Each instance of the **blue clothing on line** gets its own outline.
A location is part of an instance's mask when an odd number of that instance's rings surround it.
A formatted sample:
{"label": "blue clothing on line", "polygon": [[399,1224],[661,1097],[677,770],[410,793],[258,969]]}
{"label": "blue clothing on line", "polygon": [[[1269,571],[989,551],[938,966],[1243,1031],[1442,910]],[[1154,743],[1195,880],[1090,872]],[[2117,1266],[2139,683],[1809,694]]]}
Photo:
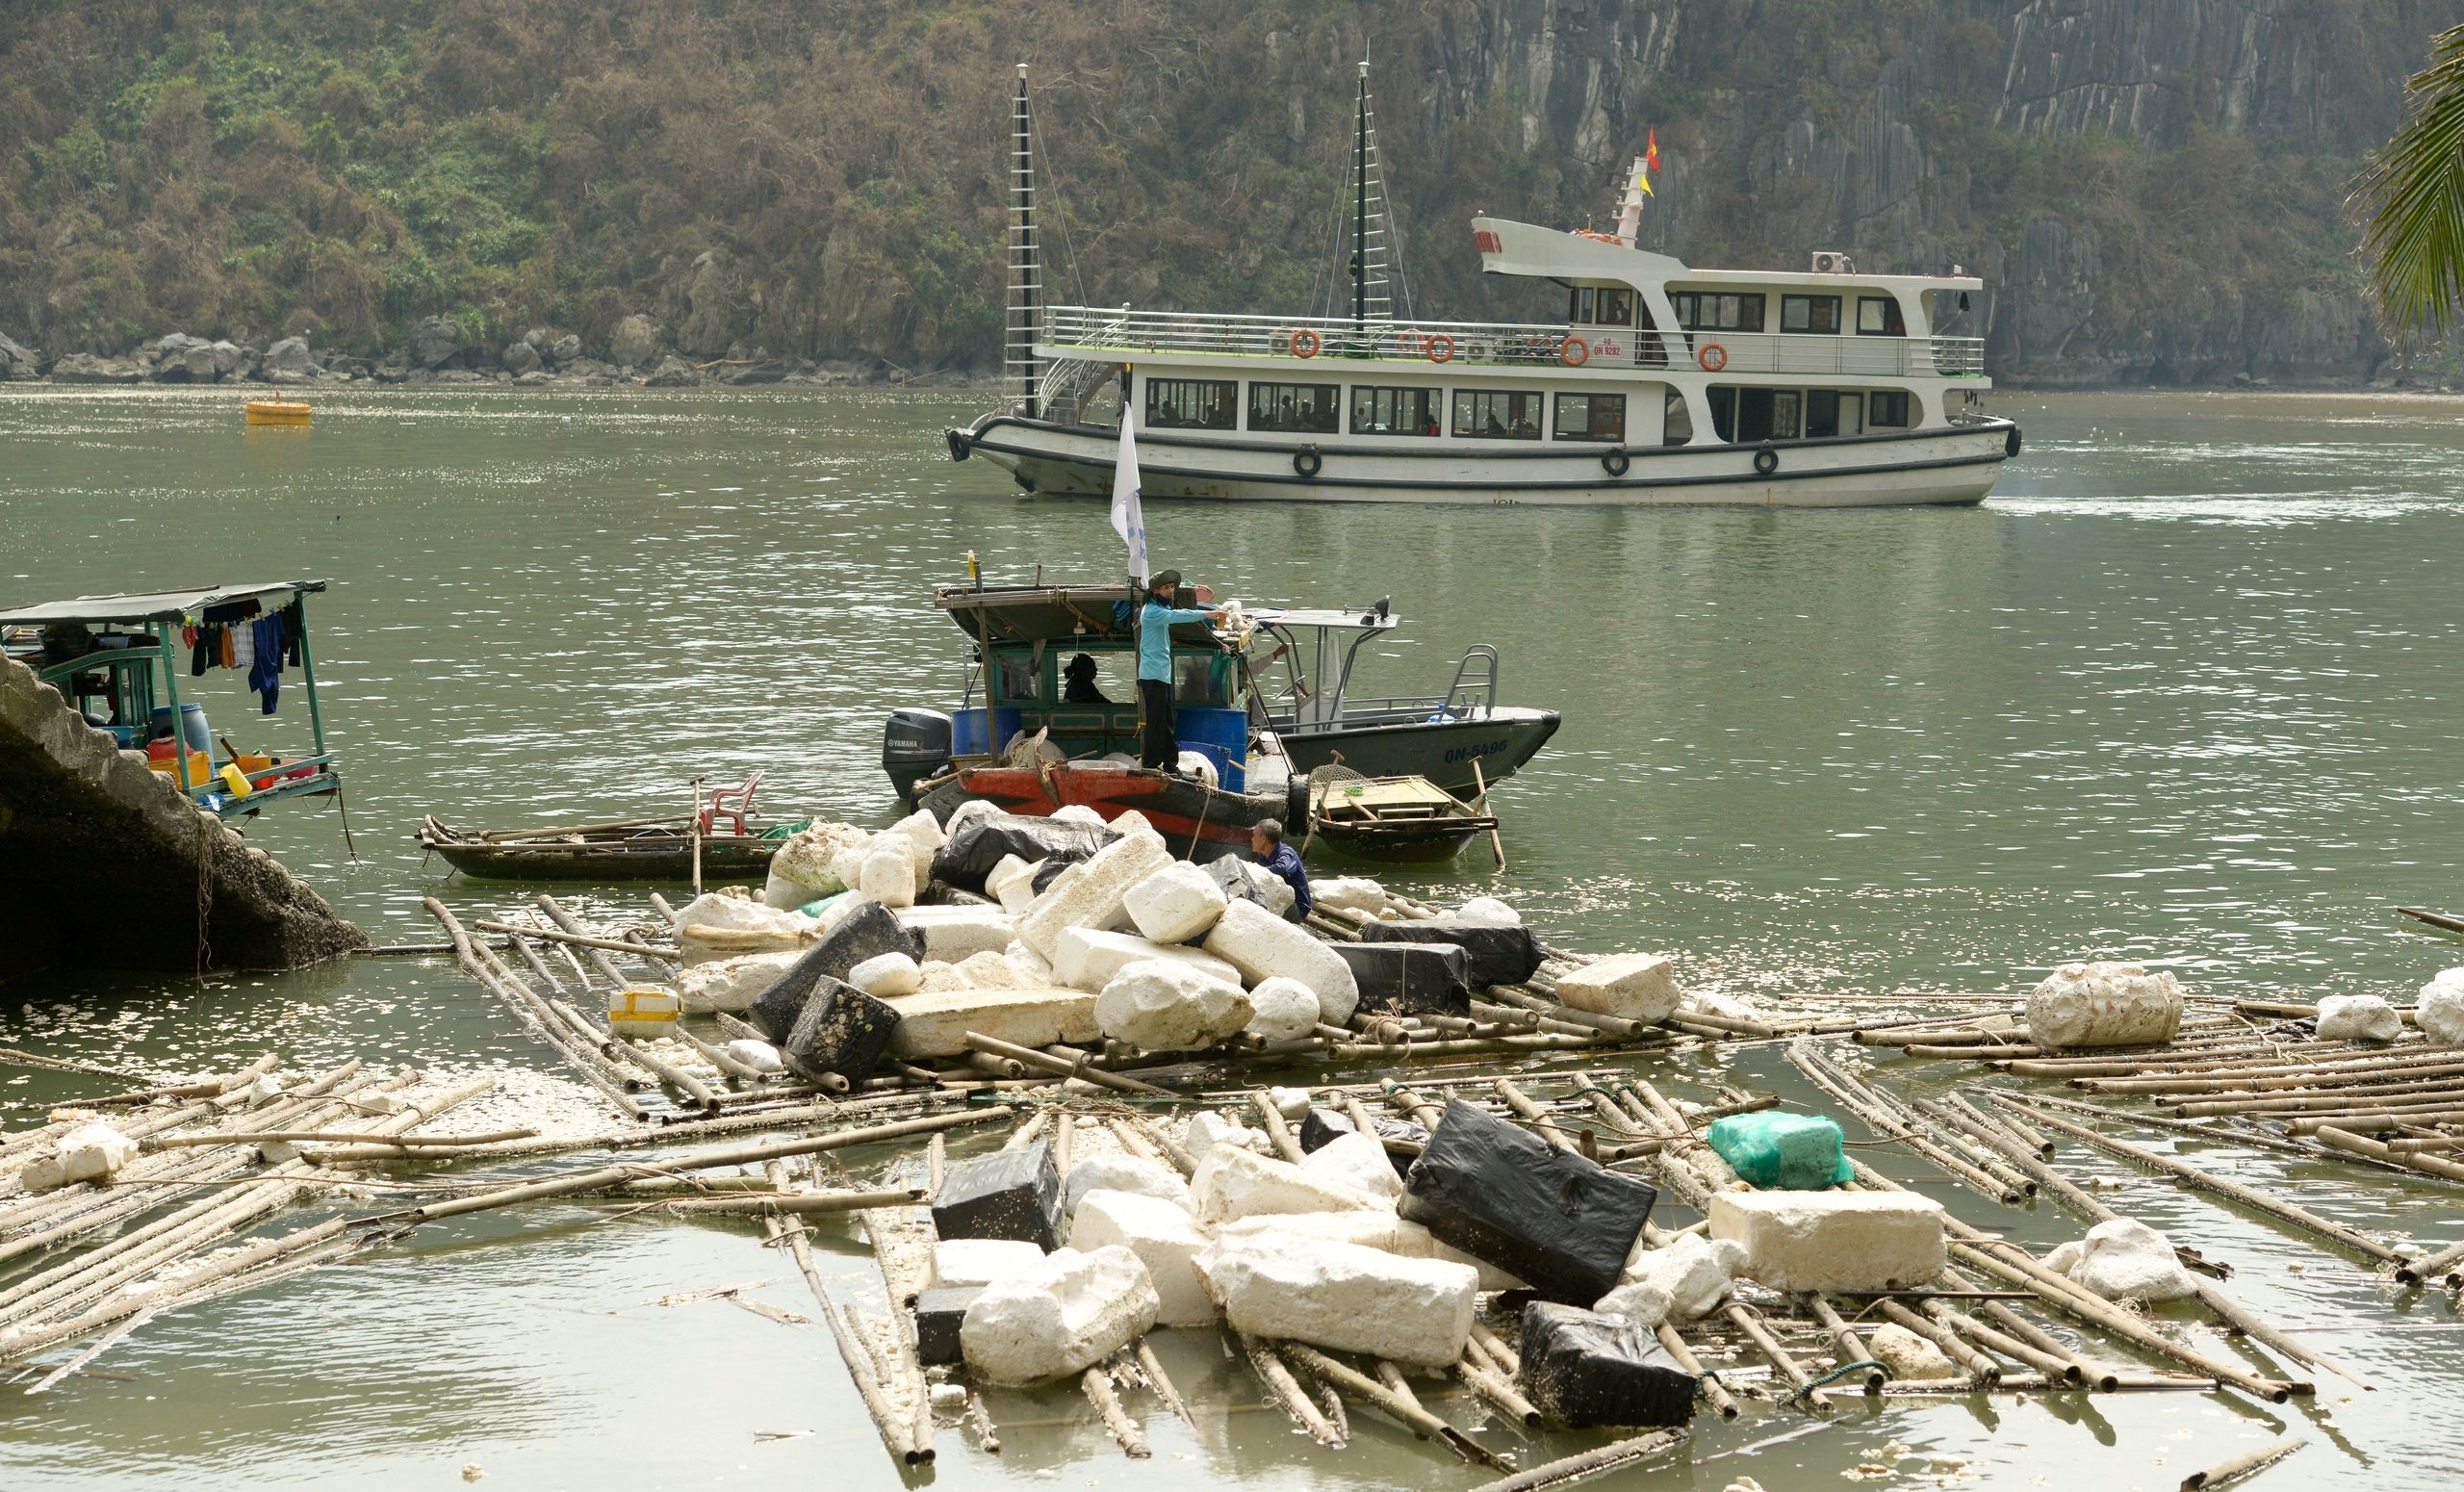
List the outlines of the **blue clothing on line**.
{"label": "blue clothing on line", "polygon": [[1175,624],[1207,621],[1210,614],[1204,610],[1170,607],[1150,598],[1142,608],[1140,619],[1138,678],[1142,681],[1168,682],[1172,681],[1169,630]]}
{"label": "blue clothing on line", "polygon": [[1295,892],[1296,914],[1305,917],[1313,910],[1314,902],[1310,891],[1308,878],[1299,853],[1289,844],[1279,842],[1262,863],[1263,868],[1286,882]]}

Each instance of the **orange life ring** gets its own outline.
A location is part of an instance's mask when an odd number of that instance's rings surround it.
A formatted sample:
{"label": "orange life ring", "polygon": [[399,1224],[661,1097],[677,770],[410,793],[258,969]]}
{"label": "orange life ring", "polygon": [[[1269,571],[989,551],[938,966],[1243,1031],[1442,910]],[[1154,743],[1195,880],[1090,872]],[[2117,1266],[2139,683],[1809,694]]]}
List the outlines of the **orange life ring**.
{"label": "orange life ring", "polygon": [[1443,364],[1452,361],[1455,351],[1455,343],[1449,334],[1439,333],[1427,337],[1424,347],[1424,354],[1432,363]]}
{"label": "orange life ring", "polygon": [[1698,351],[1698,363],[1706,372],[1718,373],[1726,367],[1729,359],[1727,349],[1718,342],[1707,342]]}
{"label": "orange life ring", "polygon": [[1322,346],[1322,339],[1315,331],[1302,327],[1291,333],[1291,345],[1293,353],[1296,358],[1307,359],[1316,356]]}
{"label": "orange life ring", "polygon": [[1560,360],[1569,367],[1581,367],[1588,361],[1591,351],[1589,345],[1581,338],[1570,335],[1562,340],[1559,350]]}
{"label": "orange life ring", "polygon": [[1407,356],[1424,350],[1428,339],[1427,335],[1417,328],[1407,328],[1395,335],[1399,351]]}

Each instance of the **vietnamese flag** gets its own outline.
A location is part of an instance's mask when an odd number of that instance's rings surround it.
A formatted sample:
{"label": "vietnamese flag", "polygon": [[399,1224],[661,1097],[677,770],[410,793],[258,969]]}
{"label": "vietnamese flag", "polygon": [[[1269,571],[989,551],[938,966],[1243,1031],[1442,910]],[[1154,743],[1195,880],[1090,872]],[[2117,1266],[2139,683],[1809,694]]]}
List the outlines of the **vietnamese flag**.
{"label": "vietnamese flag", "polygon": [[1660,159],[1656,144],[1656,126],[1649,130],[1645,159],[1648,168],[1656,172],[1660,167]]}

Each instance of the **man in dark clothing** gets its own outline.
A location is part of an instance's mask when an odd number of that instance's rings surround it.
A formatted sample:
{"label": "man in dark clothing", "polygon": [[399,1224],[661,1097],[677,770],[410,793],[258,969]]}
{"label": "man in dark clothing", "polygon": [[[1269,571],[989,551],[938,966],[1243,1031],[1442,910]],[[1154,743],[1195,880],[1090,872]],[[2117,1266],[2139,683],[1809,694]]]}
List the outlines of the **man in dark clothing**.
{"label": "man in dark clothing", "polygon": [[1097,661],[1090,655],[1082,653],[1073,656],[1064,670],[1064,703],[1073,705],[1107,705],[1113,703],[1101,691],[1097,684]]}
{"label": "man in dark clothing", "polygon": [[1142,766],[1168,772],[1177,771],[1179,754],[1173,721],[1170,628],[1180,623],[1221,620],[1223,607],[1205,609],[1177,608],[1169,605],[1182,579],[1178,572],[1166,570],[1148,581],[1148,594],[1139,615],[1138,685],[1144,722]]}
{"label": "man in dark clothing", "polygon": [[1267,818],[1253,827],[1250,838],[1252,851],[1259,857],[1263,868],[1284,881],[1295,892],[1294,919],[1307,917],[1314,906],[1308,877],[1298,853],[1283,841],[1283,828],[1279,821]]}

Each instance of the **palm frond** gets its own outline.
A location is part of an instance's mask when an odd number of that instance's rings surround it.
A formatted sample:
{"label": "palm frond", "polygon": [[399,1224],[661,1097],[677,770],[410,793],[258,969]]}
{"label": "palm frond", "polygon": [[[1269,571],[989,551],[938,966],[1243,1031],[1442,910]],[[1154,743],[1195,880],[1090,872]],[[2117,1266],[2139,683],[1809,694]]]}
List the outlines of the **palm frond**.
{"label": "palm frond", "polygon": [[2351,204],[2363,220],[2362,245],[2369,289],[2383,320],[2397,332],[2443,334],[2464,301],[2464,25],[2440,34],[2432,41],[2432,64],[2407,82],[2407,116],[2394,136],[2368,159],[2353,184]]}

